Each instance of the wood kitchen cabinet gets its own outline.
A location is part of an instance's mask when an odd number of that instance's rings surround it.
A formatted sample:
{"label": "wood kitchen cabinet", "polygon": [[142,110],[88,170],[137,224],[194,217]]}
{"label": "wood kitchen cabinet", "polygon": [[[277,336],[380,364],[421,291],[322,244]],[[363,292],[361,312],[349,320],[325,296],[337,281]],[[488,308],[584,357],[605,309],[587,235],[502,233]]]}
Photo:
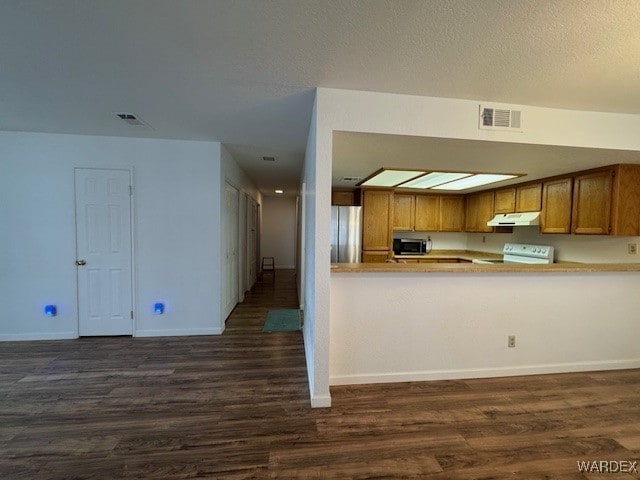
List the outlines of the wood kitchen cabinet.
{"label": "wood kitchen cabinet", "polygon": [[515,212],[536,212],[541,210],[542,194],[542,183],[535,183],[522,186],[516,186],[516,193]]}
{"label": "wood kitchen cabinet", "polygon": [[394,196],[392,191],[388,190],[364,190],[362,194],[363,214],[363,232],[362,236],[363,254],[363,262],[386,261],[392,247],[392,229]]}
{"label": "wood kitchen cabinet", "polygon": [[542,210],[540,220],[540,232],[548,234],[567,234],[571,232],[572,191],[573,187],[573,177],[558,179],[544,182],[542,192]]}
{"label": "wood kitchen cabinet", "polygon": [[482,192],[467,195],[466,200],[465,232],[493,232],[493,228],[486,225],[494,216],[494,191]]}
{"label": "wood kitchen cabinet", "polygon": [[512,187],[495,191],[494,206],[494,214],[502,214],[511,213],[515,212],[516,196],[516,188]]}
{"label": "wood kitchen cabinet", "polygon": [[441,204],[441,197],[437,195],[416,195],[415,200],[415,231],[442,231],[440,222]]}
{"label": "wood kitchen cabinet", "polygon": [[395,193],[393,201],[393,230],[400,231],[416,231],[431,232],[444,231],[448,232],[463,231],[464,225],[464,197],[460,195],[432,195]]}
{"label": "wood kitchen cabinet", "polygon": [[416,230],[415,225],[415,217],[416,199],[415,195],[407,194],[393,194],[393,230],[404,231],[412,231]]}
{"label": "wood kitchen cabinet", "polygon": [[613,185],[615,170],[611,168],[605,170],[579,175],[574,178],[574,186],[572,216],[572,234],[609,234],[611,230],[611,205]]}
{"label": "wood kitchen cabinet", "polygon": [[438,231],[447,232],[460,232],[464,231],[465,221],[465,200],[463,196],[459,195],[444,195],[439,197],[439,226]]}
{"label": "wood kitchen cabinet", "polygon": [[337,190],[332,190],[332,200],[331,204],[339,206],[351,206],[359,204],[357,196],[355,191],[351,190],[339,190],[335,189]]}

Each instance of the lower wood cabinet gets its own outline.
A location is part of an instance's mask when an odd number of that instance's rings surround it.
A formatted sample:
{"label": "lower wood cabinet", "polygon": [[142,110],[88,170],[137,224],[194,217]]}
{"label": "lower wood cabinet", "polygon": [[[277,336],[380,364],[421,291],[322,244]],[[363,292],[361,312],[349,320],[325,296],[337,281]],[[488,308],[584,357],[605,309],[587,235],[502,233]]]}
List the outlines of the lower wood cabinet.
{"label": "lower wood cabinet", "polygon": [[362,263],[385,263],[389,257],[389,251],[368,251],[364,250],[362,256]]}

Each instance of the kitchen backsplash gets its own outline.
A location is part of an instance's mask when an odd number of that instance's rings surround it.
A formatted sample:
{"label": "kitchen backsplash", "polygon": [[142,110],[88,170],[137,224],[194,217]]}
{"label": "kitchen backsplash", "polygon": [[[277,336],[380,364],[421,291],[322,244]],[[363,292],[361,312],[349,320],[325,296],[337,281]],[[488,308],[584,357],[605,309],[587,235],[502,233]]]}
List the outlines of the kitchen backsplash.
{"label": "kitchen backsplash", "polygon": [[540,234],[537,226],[530,227],[515,227],[513,233],[508,234],[482,233],[445,233],[413,232],[394,232],[394,238],[421,238],[425,239],[430,235],[432,242],[432,248],[436,250],[466,250],[481,251],[501,254],[505,243],[521,243],[553,246],[556,252],[556,260],[595,263],[640,263],[640,254],[633,255],[627,254],[627,247],[629,243],[636,243],[640,248],[640,237],[625,237],[590,235],[560,235]]}
{"label": "kitchen backsplash", "polygon": [[590,235],[560,235],[540,234],[537,226],[533,227],[516,227],[512,234],[467,234],[467,249],[497,253],[502,253],[502,249],[505,243],[522,243],[540,245],[549,245],[554,247],[556,254],[556,260],[595,263],[640,263],[640,254],[632,255],[627,254],[627,247],[629,243],[640,244],[640,237],[625,237]]}

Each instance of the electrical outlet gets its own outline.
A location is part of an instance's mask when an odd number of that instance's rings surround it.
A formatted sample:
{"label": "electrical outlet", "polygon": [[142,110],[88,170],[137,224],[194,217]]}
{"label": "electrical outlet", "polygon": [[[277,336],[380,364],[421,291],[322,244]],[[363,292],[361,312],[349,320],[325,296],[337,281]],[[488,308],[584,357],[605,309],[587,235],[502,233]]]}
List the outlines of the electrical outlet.
{"label": "electrical outlet", "polygon": [[635,255],[638,253],[638,245],[635,243],[629,243],[628,246],[628,254]]}
{"label": "electrical outlet", "polygon": [[509,335],[508,338],[508,347],[510,348],[514,348],[516,345],[516,339],[515,335]]}

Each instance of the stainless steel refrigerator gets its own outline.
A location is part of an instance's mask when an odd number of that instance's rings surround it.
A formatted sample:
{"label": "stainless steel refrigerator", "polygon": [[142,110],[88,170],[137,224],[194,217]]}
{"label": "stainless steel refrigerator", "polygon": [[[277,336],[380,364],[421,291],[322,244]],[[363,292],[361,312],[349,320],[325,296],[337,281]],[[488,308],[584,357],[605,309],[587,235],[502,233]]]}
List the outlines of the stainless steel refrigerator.
{"label": "stainless steel refrigerator", "polygon": [[362,207],[342,206],[332,206],[331,217],[331,263],[359,263],[361,259],[362,214]]}

